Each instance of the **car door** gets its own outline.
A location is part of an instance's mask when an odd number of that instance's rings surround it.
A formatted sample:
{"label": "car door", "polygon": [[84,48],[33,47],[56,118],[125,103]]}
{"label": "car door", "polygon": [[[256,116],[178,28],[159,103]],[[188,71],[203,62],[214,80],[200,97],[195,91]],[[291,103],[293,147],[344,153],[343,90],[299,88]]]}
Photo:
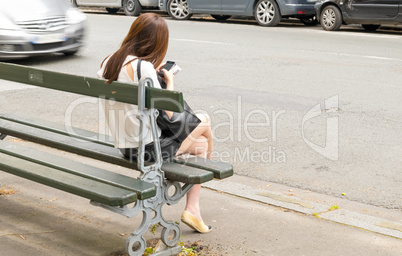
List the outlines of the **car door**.
{"label": "car door", "polygon": [[231,15],[244,13],[248,5],[252,2],[254,1],[250,0],[222,0],[222,13],[227,14],[231,14]]}
{"label": "car door", "polygon": [[[121,2],[123,1],[119,0],[101,0],[102,3],[109,4],[116,4],[121,5]],[[96,0],[98,1],[100,0]]]}
{"label": "car door", "polygon": [[103,1],[101,0],[76,0],[77,4],[80,5],[86,5],[95,4],[93,3],[98,4],[99,4]]}
{"label": "car door", "polygon": [[398,10],[399,0],[345,0],[345,10],[348,15],[353,19],[389,19],[394,17],[398,14]]}
{"label": "car door", "polygon": [[211,11],[215,13],[215,12],[219,12],[221,9],[221,0],[186,0],[188,1],[188,5],[192,12],[205,13],[210,13]]}

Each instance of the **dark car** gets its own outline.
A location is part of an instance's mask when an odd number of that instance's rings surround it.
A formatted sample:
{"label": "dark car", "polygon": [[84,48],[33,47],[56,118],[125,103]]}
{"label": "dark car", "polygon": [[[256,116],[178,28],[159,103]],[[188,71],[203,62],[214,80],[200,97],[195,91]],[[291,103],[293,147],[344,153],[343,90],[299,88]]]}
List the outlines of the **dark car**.
{"label": "dark car", "polygon": [[23,58],[31,56],[55,53],[63,53],[66,55],[74,55],[83,44],[85,15],[77,9],[69,5],[67,1],[63,0],[13,0],[11,1],[2,1],[0,11],[0,60]]}
{"label": "dark car", "polygon": [[315,5],[316,15],[319,19],[321,26],[326,30],[332,31],[339,30],[342,24],[361,24],[364,29],[372,31],[378,29],[382,25],[395,25],[402,24],[402,0],[319,0]]}
{"label": "dark car", "polygon": [[159,6],[162,11],[166,11],[174,19],[182,20],[190,18],[192,14],[211,14],[211,16],[218,20],[225,20],[233,16],[241,16],[254,17],[259,24],[263,26],[275,26],[280,22],[281,18],[292,17],[299,18],[305,25],[316,25],[317,23],[315,18],[314,3],[309,0],[159,0]]}

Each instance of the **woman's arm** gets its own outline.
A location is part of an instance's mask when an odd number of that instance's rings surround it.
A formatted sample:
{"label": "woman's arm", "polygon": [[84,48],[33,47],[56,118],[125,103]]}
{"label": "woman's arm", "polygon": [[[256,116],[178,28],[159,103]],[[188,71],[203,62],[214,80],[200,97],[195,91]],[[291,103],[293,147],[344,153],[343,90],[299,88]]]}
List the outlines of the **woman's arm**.
{"label": "woman's arm", "polygon": [[[157,74],[161,69],[164,74],[164,78],[163,76],[162,79],[166,84],[166,89],[169,90],[173,91],[174,89],[174,84],[173,79],[174,75],[173,74],[173,70],[167,71],[167,70],[162,68],[164,64],[161,64],[157,69]],[[165,111],[169,118],[170,119],[172,118],[173,114],[173,112],[171,111]]]}

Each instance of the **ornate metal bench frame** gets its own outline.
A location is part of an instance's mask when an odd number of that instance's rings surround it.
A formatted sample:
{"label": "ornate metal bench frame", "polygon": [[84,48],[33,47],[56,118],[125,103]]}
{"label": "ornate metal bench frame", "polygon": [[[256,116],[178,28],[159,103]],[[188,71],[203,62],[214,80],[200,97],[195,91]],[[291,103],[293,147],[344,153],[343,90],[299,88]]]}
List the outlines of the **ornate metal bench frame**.
{"label": "ornate metal bench frame", "polygon": [[[147,182],[155,184],[156,188],[156,196],[145,200],[138,200],[133,206],[113,207],[101,204],[97,202],[91,202],[91,204],[102,207],[130,218],[134,217],[142,213],[143,217],[140,227],[131,234],[126,241],[126,249],[130,256],[142,256],[146,248],[146,241],[143,235],[149,230],[151,226],[158,224],[163,227],[161,234],[161,240],[167,247],[165,250],[152,254],[157,256],[168,255],[178,255],[181,251],[181,247],[177,245],[181,235],[181,231],[179,225],[174,222],[167,221],[163,218],[162,207],[166,204],[173,205],[179,202],[182,197],[192,188],[193,184],[187,184],[181,185],[181,182],[167,180],[161,168],[162,164],[162,159],[156,121],[158,114],[158,110],[153,108],[147,109],[145,106],[145,86],[153,87],[153,83],[151,79],[147,78],[143,78],[139,81],[138,88],[138,118],[140,122],[140,134],[138,166],[138,170],[141,172],[140,179]],[[144,160],[145,142],[144,144],[145,136],[148,132],[152,132],[157,160],[154,164],[146,166]],[[151,127],[151,131],[149,131],[146,124],[147,120],[150,120]],[[173,187],[174,189],[173,195],[169,195],[169,190]]]}

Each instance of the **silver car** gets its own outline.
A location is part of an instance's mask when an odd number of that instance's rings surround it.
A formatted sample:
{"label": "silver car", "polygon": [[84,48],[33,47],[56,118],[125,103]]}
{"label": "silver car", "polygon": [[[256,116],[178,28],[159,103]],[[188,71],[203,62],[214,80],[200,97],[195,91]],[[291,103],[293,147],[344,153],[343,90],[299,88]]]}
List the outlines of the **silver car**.
{"label": "silver car", "polygon": [[9,0],[7,1],[1,1],[0,16],[0,60],[23,58],[36,55],[41,55],[53,53],[63,53],[66,55],[74,55],[83,44],[84,26],[86,16],[76,8],[72,7],[66,0]]}
{"label": "silver car", "polygon": [[174,19],[182,20],[190,18],[192,14],[211,14],[211,16],[218,20],[225,20],[233,16],[241,16],[254,17],[258,23],[263,26],[276,26],[282,18],[288,18],[290,17],[297,18],[307,26],[313,26],[318,23],[315,14],[314,5],[317,0],[159,0],[159,6],[161,10],[167,12]]}

